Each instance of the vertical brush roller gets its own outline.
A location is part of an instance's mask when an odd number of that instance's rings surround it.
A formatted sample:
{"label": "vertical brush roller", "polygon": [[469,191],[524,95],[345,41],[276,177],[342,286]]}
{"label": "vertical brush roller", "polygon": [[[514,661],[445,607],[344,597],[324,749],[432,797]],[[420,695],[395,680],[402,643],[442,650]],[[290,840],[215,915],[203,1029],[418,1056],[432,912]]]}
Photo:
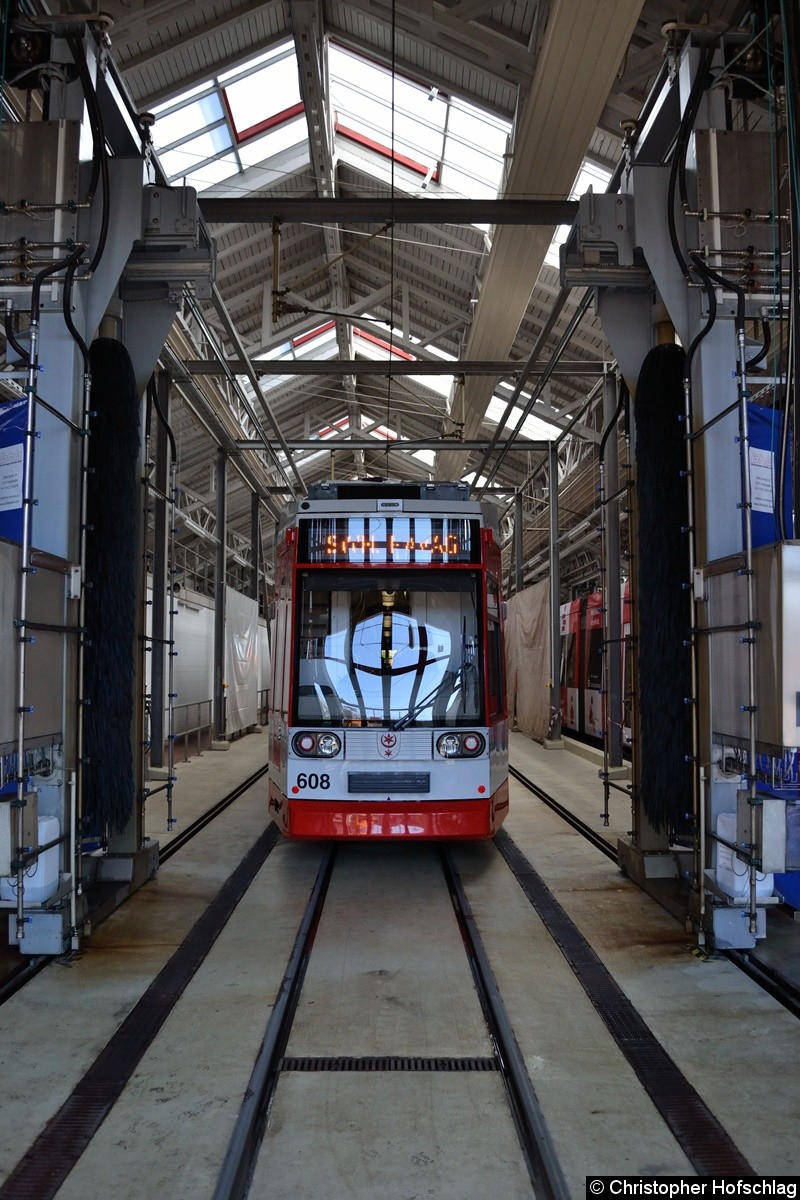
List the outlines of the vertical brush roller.
{"label": "vertical brush roller", "polygon": [[691,709],[687,702],[691,689],[689,648],[689,606],[685,589],[688,581],[689,561],[686,527],[688,522],[683,411],[684,350],[675,345],[661,345],[651,350],[643,362],[637,385],[635,404],[638,533],[639,685],[642,806],[655,830],[686,831],[692,806],[691,773]]}
{"label": "vertical brush roller", "polygon": [[131,733],[134,710],[134,656],[136,620],[138,521],[139,402],[131,359],[125,347],[114,339],[100,338],[90,347],[92,413],[87,496],[86,613],[87,642],[85,657],[85,738],[84,811],[87,829],[97,833],[123,831],[133,812],[135,781]]}

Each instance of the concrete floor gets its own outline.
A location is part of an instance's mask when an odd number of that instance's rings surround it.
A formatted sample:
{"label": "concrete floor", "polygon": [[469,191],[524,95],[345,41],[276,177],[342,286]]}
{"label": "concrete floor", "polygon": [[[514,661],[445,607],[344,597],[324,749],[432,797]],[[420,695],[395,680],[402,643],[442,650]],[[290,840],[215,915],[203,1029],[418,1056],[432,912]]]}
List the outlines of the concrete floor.
{"label": "concrete floor", "polygon": [[[800,1110],[800,1023],[724,959],[699,960],[683,927],[523,789],[513,783],[507,828],[685,1074],[759,1173],[795,1174],[800,1168],[796,1131]],[[197,1200],[210,1194],[323,851],[316,845],[278,844],[58,1196],[68,1200],[106,1193],[128,1200],[156,1194]],[[287,1055],[487,1055],[490,1047],[434,849],[429,846],[341,846]],[[532,1194],[497,1074],[328,1074],[284,1073],[276,1093],[251,1196],[471,1200]],[[162,867],[157,877],[97,929],[72,967],[52,965],[0,1009],[0,1180],[6,1176],[144,991],[266,823],[266,783],[262,780]],[[573,1196],[583,1196],[586,1174],[691,1174],[688,1163],[493,844],[457,846],[455,858]],[[175,811],[182,826],[265,761],[266,739],[253,735],[177,768]],[[548,751],[514,734],[511,756],[516,765],[602,830],[597,766],[563,751]],[[166,843],[164,802],[156,796],[148,808],[148,835]],[[630,818],[625,796],[613,795],[609,837],[626,832]]]}

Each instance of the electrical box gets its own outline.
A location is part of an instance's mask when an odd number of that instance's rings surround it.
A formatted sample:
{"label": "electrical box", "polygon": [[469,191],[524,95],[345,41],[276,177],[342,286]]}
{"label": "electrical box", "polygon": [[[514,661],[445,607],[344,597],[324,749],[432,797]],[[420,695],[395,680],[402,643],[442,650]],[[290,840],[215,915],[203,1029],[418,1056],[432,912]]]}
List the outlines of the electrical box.
{"label": "electrical box", "polygon": [[745,748],[749,734],[748,637],[755,637],[755,710],[756,740],[761,749],[769,750],[800,746],[800,542],[794,541],[759,547],[753,553],[755,630],[747,630],[746,578],[743,555],[709,564],[706,574],[708,602],[707,620],[712,692],[712,724],[715,742]]}
{"label": "electrical box", "polygon": [[143,190],[143,239],[146,244],[153,242],[168,243],[172,246],[197,247],[198,238],[197,194],[195,189],[190,187],[173,188],[157,185],[148,185]]}

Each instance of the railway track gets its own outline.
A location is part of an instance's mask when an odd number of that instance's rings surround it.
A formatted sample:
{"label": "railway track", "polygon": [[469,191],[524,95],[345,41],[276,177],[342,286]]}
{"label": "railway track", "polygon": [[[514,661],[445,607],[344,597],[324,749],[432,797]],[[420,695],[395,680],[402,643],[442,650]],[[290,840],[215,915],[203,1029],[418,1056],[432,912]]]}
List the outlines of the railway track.
{"label": "railway track", "polygon": [[453,858],[445,846],[438,851],[442,870],[494,1051],[493,1056],[466,1059],[390,1056],[287,1058],[285,1052],[336,860],[336,846],[329,846],[322,858],[317,877],[302,918],[277,999],[266,1028],[212,1200],[245,1200],[254,1174],[274,1094],[283,1073],[296,1070],[377,1072],[497,1070],[501,1076],[534,1194],[541,1200],[568,1200],[567,1186],[495,977]]}
{"label": "railway track", "polygon": [[[785,976],[751,952],[738,950],[721,951],[727,958],[796,1017],[800,1017],[800,992]],[[510,776],[520,783],[603,854],[617,864],[619,854],[613,845],[587,823],[583,821],[533,781],[511,765],[509,771]]]}
{"label": "railway track", "polygon": [[[159,864],[166,862],[195,836],[204,829],[261,778],[266,774],[269,765],[264,765],[252,774],[219,800],[203,814],[189,824],[167,844],[159,853]],[[41,972],[45,967],[60,956],[39,955],[14,963],[0,977],[0,1007]]]}
{"label": "railway track", "polygon": [[[384,1055],[287,1057],[287,1047],[339,851],[330,845],[324,849],[308,905],[304,911],[218,1179],[214,1200],[244,1197],[252,1179],[279,1080],[298,1072],[491,1072],[502,1079],[532,1191],[538,1197],[567,1197],[564,1178],[484,945],[449,847],[430,847],[439,862],[488,1031],[491,1055],[465,1057]],[[262,836],[201,919],[0,1190],[0,1196],[34,1195],[40,1200],[54,1196],[120,1094],[166,1018],[278,839],[273,827]],[[752,1174],[752,1169],[675,1066],[580,935],[509,835],[501,830],[495,844],[665,1120],[699,1174]],[[259,770],[181,834],[168,848],[173,854],[263,774]],[[601,851],[615,860],[614,847],[570,813],[568,822],[580,832],[588,829]],[[530,790],[567,820],[566,810],[534,784]],[[513,777],[528,787],[532,783],[514,768]]]}

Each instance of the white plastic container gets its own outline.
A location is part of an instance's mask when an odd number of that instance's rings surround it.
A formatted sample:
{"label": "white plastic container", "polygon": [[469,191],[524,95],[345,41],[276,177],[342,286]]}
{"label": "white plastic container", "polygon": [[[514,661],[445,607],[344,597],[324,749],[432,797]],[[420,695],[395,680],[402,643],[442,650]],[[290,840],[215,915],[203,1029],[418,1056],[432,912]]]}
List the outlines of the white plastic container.
{"label": "white plastic container", "polygon": [[[59,854],[60,848],[57,844],[46,851],[26,869],[24,880],[24,901],[26,905],[43,903],[51,897],[56,890],[59,880]],[[38,844],[43,845],[59,837],[60,833],[58,818],[54,816],[38,816]],[[0,901],[17,903],[17,876],[13,875],[0,877]]]}
{"label": "white plastic container", "polygon": [[[727,846],[716,842],[716,883],[726,894],[734,898],[746,897],[749,890],[749,869],[746,863]],[[717,819],[716,834],[730,842],[736,842],[737,824],[736,813],[721,813]],[[766,874],[757,871],[756,880],[756,898],[764,898],[772,895],[774,887],[774,877],[772,873]]]}

